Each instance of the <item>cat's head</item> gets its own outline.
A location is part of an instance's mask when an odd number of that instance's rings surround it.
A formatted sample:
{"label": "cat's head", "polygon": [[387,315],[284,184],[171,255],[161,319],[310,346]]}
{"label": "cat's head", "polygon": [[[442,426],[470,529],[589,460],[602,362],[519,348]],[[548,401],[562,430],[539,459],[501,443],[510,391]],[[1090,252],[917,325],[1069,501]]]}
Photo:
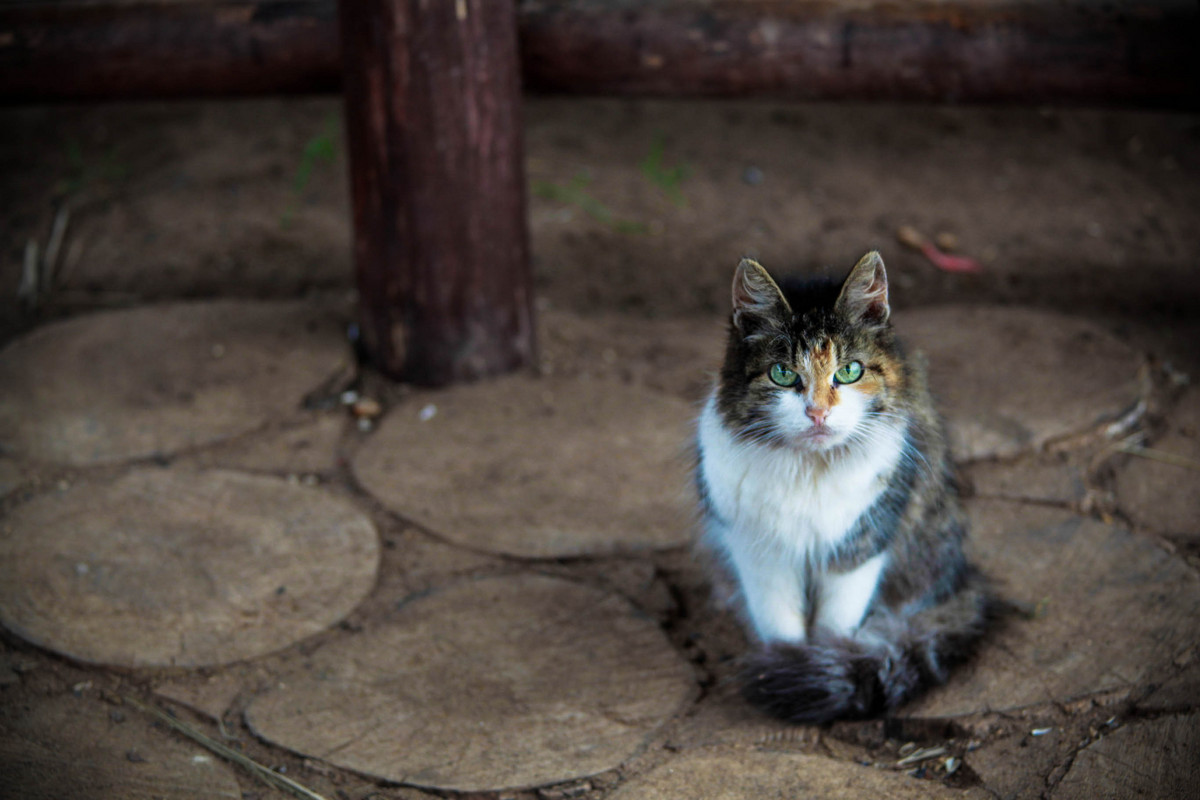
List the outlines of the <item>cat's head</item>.
{"label": "cat's head", "polygon": [[868,445],[874,434],[896,431],[903,423],[896,412],[905,390],[906,372],[889,323],[888,283],[883,261],[876,251],[866,254],[840,284],[825,279],[777,283],[761,265],[747,258],[738,265],[733,282],[733,308],[728,349],[718,391],[718,408],[726,424],[741,440],[821,452],[847,446]]}

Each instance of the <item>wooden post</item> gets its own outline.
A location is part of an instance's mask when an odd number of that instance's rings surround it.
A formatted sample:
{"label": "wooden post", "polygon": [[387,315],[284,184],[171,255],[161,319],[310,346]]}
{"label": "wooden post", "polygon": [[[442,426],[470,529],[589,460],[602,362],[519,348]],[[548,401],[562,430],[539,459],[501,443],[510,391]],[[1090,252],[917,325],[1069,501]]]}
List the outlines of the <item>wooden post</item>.
{"label": "wooden post", "polygon": [[364,343],[376,366],[391,377],[424,385],[441,385],[500,373],[533,364],[535,355],[526,219],[515,0],[356,0],[338,3],[344,68],[343,84],[352,181],[356,268]]}

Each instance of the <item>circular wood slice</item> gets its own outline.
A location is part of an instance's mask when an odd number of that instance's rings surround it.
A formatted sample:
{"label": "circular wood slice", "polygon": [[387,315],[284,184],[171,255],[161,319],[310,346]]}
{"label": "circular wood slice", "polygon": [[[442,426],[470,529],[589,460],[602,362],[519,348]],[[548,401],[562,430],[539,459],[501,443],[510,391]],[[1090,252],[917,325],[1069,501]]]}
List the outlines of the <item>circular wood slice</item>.
{"label": "circular wood slice", "polygon": [[147,469],[133,472],[111,484],[80,484],[61,492],[42,496],[12,511],[0,537],[0,621],[12,631],[37,644],[82,661],[131,667],[175,665],[192,667],[230,662],[271,652],[328,627],[347,615],[372,587],[379,558],[376,533],[370,521],[352,507],[321,490],[301,488],[276,479],[225,472],[183,472]]}
{"label": "circular wood slice", "polygon": [[111,706],[87,699],[63,696],[39,699],[29,707],[0,717],[0,796],[36,800],[55,798],[87,798],[91,800],[193,800],[197,798],[243,798],[240,786],[229,768],[207,751],[153,725],[132,708]]}
{"label": "circular wood slice", "polygon": [[1167,716],[1123,727],[1094,742],[1076,755],[1070,769],[1051,794],[1054,800],[1091,800],[1095,798],[1157,798],[1161,800],[1194,800],[1200,793],[1197,788],[1197,769],[1200,750],[1200,713]]}
{"label": "circular wood slice", "polygon": [[390,414],[353,460],[355,473],[362,484],[392,510],[462,545],[526,557],[557,557],[676,546],[688,542],[692,518],[685,454],[695,410],[681,400],[633,387],[593,380],[545,381],[522,377],[422,394]]}
{"label": "circular wood slice", "polygon": [[946,717],[1056,703],[1096,693],[1154,686],[1179,670],[1174,661],[1196,641],[1200,616],[1200,586],[1188,566],[1146,538],[1129,531],[1052,508],[995,501],[975,501],[968,504],[972,526],[971,557],[995,582],[1002,596],[1030,611],[1029,618],[1015,616],[985,639],[976,658],[952,673],[949,682],[904,709],[905,714],[916,717]]}
{"label": "circular wood slice", "polygon": [[616,767],[644,746],[648,738],[695,693],[693,670],[673,649],[659,628],[620,597],[556,578],[524,575],[467,581],[404,603],[385,624],[318,652],[304,670],[252,701],[246,719],[257,735],[286,748],[386,780],[443,790],[482,791],[538,786],[595,774]]}
{"label": "circular wood slice", "polygon": [[933,781],[918,780],[899,772],[892,772],[813,755],[745,749],[698,749],[670,759],[649,772],[625,782],[607,797],[611,800],[673,800],[702,797],[706,800],[762,800],[766,798],[793,798],[807,800],[857,800],[868,797],[895,800],[982,800],[991,796],[978,787],[964,791],[943,786]]}
{"label": "circular wood slice", "polygon": [[1141,359],[1133,349],[1088,321],[1044,311],[1020,307],[954,306],[917,309],[897,315],[896,329],[911,351],[923,352],[927,359],[930,385],[942,413],[947,417],[955,457],[966,460],[1012,455],[1115,418],[1135,405],[1138,395],[1136,380]]}
{"label": "circular wood slice", "polygon": [[1119,507],[1135,524],[1186,542],[1200,542],[1200,505],[1196,502],[1200,494],[1200,472],[1194,466],[1200,463],[1200,390],[1192,388],[1188,390],[1168,416],[1168,427],[1163,436],[1151,444],[1152,453],[1127,460],[1118,473],[1116,485]]}
{"label": "circular wood slice", "polygon": [[303,303],[261,303],[226,301],[155,306],[87,315],[40,328],[0,352],[0,439],[20,453],[41,460],[81,466],[166,454],[251,431],[273,417],[298,409],[303,397],[349,358],[339,327],[328,315]]}

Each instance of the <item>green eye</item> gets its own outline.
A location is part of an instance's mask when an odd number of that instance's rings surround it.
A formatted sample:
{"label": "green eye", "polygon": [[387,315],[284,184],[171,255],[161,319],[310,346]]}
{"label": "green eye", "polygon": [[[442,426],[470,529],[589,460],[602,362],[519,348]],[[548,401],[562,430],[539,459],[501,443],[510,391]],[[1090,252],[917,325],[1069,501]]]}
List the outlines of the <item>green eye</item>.
{"label": "green eye", "polygon": [[780,386],[787,387],[793,386],[799,381],[799,377],[798,373],[791,369],[780,363],[775,363],[770,367],[768,375],[771,381]]}
{"label": "green eye", "polygon": [[840,368],[834,375],[834,380],[840,384],[850,384],[859,380],[863,374],[863,367],[861,363],[857,361],[852,361]]}

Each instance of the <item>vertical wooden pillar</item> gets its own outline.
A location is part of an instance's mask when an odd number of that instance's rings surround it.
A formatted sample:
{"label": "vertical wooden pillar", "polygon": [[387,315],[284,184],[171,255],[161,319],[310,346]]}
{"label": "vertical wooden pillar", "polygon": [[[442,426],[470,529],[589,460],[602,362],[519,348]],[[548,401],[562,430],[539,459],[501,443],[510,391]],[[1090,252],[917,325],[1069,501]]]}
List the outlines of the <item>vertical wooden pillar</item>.
{"label": "vertical wooden pillar", "polygon": [[338,3],[344,73],[343,82],[354,208],[355,254],[363,340],[377,367],[392,377],[425,385],[442,385],[509,371],[534,362],[532,286],[528,257],[515,0],[343,0]]}

